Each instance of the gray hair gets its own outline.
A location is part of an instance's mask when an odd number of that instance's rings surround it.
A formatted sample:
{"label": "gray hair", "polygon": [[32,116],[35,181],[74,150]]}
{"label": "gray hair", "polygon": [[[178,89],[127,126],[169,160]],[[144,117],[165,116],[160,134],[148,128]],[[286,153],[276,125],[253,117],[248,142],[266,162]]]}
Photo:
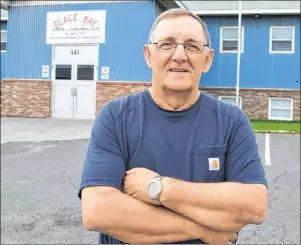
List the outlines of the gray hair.
{"label": "gray hair", "polygon": [[197,20],[201,25],[202,25],[206,40],[209,48],[211,48],[211,40],[209,32],[207,26],[203,20],[200,17],[188,10],[179,8],[174,8],[176,9],[171,9],[164,12],[159,15],[156,19],[151,28],[149,35],[148,43],[150,44],[153,40],[153,34],[159,22],[164,19],[169,18],[177,17],[182,16],[190,16]]}

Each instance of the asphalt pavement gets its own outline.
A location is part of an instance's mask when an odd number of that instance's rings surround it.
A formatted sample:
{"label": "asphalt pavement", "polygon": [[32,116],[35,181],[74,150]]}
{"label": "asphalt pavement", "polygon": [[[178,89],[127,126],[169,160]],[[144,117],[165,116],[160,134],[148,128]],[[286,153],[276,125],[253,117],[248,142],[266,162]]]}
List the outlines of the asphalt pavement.
{"label": "asphalt pavement", "polygon": [[[82,227],[80,212],[80,201],[77,194],[83,162],[88,142],[87,136],[89,132],[89,122],[85,122],[84,129],[86,133],[77,136],[85,139],[75,139],[70,132],[59,140],[52,140],[45,137],[28,137],[20,143],[20,136],[3,140],[1,146],[1,244],[52,244],[56,243],[65,244],[97,244],[97,233],[87,231]],[[264,166],[269,184],[269,211],[267,221],[259,226],[251,225],[243,229],[238,240],[238,244],[300,244],[300,135],[270,135],[270,165],[266,165],[265,160],[265,135],[257,135],[257,139]]]}

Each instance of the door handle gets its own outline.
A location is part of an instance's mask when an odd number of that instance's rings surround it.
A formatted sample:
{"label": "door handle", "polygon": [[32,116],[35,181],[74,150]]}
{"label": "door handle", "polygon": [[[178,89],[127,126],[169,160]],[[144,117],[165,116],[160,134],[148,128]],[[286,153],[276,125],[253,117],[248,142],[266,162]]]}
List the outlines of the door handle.
{"label": "door handle", "polygon": [[77,88],[71,88],[71,95],[72,97],[77,96]]}

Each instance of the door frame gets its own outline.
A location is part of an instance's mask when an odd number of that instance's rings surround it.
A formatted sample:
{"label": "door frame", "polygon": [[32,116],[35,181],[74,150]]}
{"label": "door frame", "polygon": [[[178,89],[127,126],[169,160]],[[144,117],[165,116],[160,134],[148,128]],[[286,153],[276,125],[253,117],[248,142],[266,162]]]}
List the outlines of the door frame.
{"label": "door frame", "polygon": [[[75,76],[76,73],[74,67],[76,66],[75,63],[79,63],[78,61],[70,60],[70,62],[67,58],[67,60],[54,59],[55,57],[55,47],[60,46],[94,46],[98,55],[97,56],[97,60],[93,61],[87,60],[83,60],[79,62],[83,64],[87,64],[89,63],[95,65],[95,72],[94,85],[95,97],[94,99],[95,103],[94,110],[95,108],[95,112],[94,119],[96,116],[96,108],[97,108],[96,104],[97,98],[96,99],[97,93],[97,82],[99,79],[99,45],[98,43],[94,43],[80,44],[76,43],[70,44],[71,43],[66,44],[62,43],[63,44],[54,44],[52,45],[51,66],[51,97],[50,101],[51,105],[51,117],[55,117],[54,114],[54,105],[55,100],[54,95],[54,90],[55,70],[54,71],[56,63],[57,64],[71,64],[72,66],[72,76],[74,76],[73,85],[74,88]],[[76,119],[76,118],[74,114],[74,105],[73,107],[73,111],[71,120],[72,119]]]}

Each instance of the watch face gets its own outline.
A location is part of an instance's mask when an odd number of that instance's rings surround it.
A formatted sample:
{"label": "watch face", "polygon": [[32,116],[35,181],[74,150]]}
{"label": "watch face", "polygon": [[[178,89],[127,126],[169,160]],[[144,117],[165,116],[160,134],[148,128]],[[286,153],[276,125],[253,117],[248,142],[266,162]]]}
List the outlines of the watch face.
{"label": "watch face", "polygon": [[154,182],[152,182],[151,184],[150,182],[149,189],[149,196],[152,198],[156,198],[158,195],[160,191],[160,185],[158,183]]}

